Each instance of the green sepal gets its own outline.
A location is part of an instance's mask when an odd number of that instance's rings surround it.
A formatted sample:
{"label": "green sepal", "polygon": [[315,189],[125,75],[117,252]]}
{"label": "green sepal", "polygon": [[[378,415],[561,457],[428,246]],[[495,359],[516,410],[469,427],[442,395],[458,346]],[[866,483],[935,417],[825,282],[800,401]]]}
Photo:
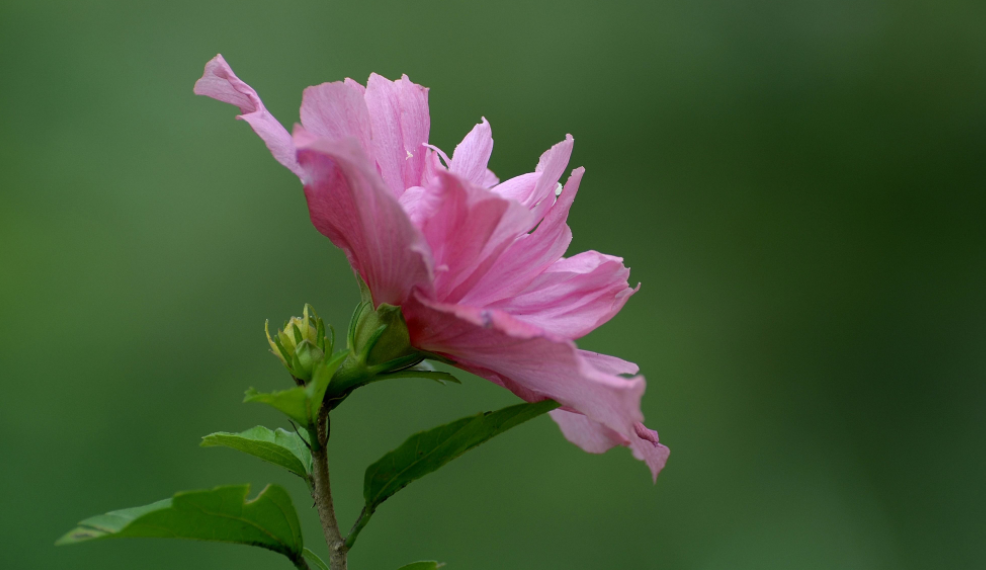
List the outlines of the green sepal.
{"label": "green sepal", "polygon": [[364,478],[364,510],[346,541],[351,547],[360,532],[380,504],[413,481],[433,472],[469,450],[526,421],[557,408],[559,404],[551,399],[539,402],[521,404],[468,417],[413,435],[398,447],[367,468]]}
{"label": "green sepal", "polygon": [[373,305],[373,300],[372,293],[369,287],[358,273],[354,273],[360,290],[361,302],[364,302]]}
{"label": "green sepal", "polygon": [[419,561],[403,566],[397,570],[436,570],[444,566],[444,563],[439,563],[435,561]]}
{"label": "green sepal", "polygon": [[317,420],[319,409],[324,400],[325,394],[336,373],[349,355],[344,351],[337,354],[331,358],[322,362],[316,369],[311,382],[305,388],[309,404],[309,411],[311,419],[313,423]]}
{"label": "green sepal", "polygon": [[396,372],[382,374],[374,378],[373,381],[403,378],[420,378],[433,380],[443,385],[449,382],[457,384],[461,384],[460,380],[450,373],[437,370],[427,362],[426,361],[407,369]]}
{"label": "green sepal", "polygon": [[353,334],[353,346],[361,361],[372,367],[400,359],[416,352],[411,346],[409,332],[401,308],[397,306],[382,303],[374,310],[371,304],[359,312]]}
{"label": "green sepal", "polygon": [[115,511],[85,519],[74,529],[59,539],[55,544],[63,545],[107,538],[140,537],[163,537],[245,544],[268,549],[283,554],[296,563],[303,557],[303,539],[297,515],[289,495],[281,486],[267,485],[253,500],[247,500],[250,485],[223,486],[208,490],[180,492],[170,498],[149,505]]}
{"label": "green sepal", "polygon": [[307,429],[297,432],[281,429],[271,430],[263,426],[257,426],[241,433],[217,432],[203,437],[200,446],[205,447],[228,447],[254,456],[269,463],[283,467],[306,480],[311,473],[312,467],[312,456],[307,437]]}

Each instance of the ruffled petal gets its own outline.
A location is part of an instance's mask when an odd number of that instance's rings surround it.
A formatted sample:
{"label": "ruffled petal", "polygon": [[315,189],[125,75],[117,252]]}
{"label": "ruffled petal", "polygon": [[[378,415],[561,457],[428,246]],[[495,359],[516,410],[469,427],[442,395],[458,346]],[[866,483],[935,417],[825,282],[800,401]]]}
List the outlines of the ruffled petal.
{"label": "ruffled petal", "polygon": [[375,303],[401,304],[415,287],[431,291],[430,252],[420,232],[412,224],[394,196],[388,190],[354,138],[337,141],[315,138],[301,129],[295,136],[298,146],[298,160],[304,171],[305,192],[312,221],[316,228],[346,253],[350,263],[370,288]]}
{"label": "ruffled petal", "polygon": [[346,82],[332,82],[309,87],[304,90],[300,112],[301,122],[306,131],[316,137],[330,140],[355,139],[366,156],[372,156],[371,131],[369,115],[363,93],[362,86],[350,80]]}
{"label": "ruffled petal", "polygon": [[563,256],[573,236],[566,220],[584,172],[584,168],[577,168],[572,173],[560,195],[551,205],[543,219],[531,233],[522,234],[512,242],[486,274],[459,302],[473,306],[486,306],[511,297],[521,292],[551,265]]}
{"label": "ruffled petal", "polygon": [[529,209],[533,209],[536,204],[536,198],[534,192],[538,185],[538,181],[542,174],[538,172],[533,172],[520,175],[507,180],[490,189],[494,192],[506,198],[514,200],[520,203]]}
{"label": "ruffled petal", "polygon": [[566,139],[554,145],[542,154],[534,171],[541,174],[532,196],[532,210],[535,214],[535,218],[538,222],[552,206],[559,185],[559,181],[569,163],[574,146],[574,138],[570,135],[566,135]]}
{"label": "ruffled petal", "polygon": [[410,81],[406,75],[396,81],[390,81],[376,74],[371,74],[366,88],[365,99],[370,117],[374,155],[382,177],[395,196],[400,196],[406,188],[420,185],[425,162],[425,145],[428,141],[430,126],[427,89]]}
{"label": "ruffled petal", "polygon": [[[643,377],[623,378],[596,367],[577,349],[572,341],[558,337],[514,318],[501,311],[431,302],[416,293],[403,307],[413,345],[425,351],[442,355],[463,367],[506,387],[528,402],[551,398],[562,404],[567,410],[580,413],[619,436],[618,444],[630,446],[641,459],[646,460],[655,477],[660,468],[655,455],[645,445],[655,449],[656,444],[640,437],[637,425],[644,420],[640,410],[640,400],[645,388]],[[593,450],[602,447],[597,440]]]}
{"label": "ruffled petal", "polygon": [[239,80],[220,53],[206,64],[203,76],[195,83],[194,94],[202,95],[237,106],[242,114],[236,118],[246,121],[264,142],[276,160],[301,178],[303,172],[296,159],[296,150],[289,133],[265,108],[256,92],[249,85]]}
{"label": "ruffled petal", "polygon": [[589,453],[603,453],[616,445],[630,447],[635,457],[645,462],[650,469],[654,480],[665,465],[670,453],[670,449],[659,443],[657,437],[657,432],[648,429],[641,424],[635,424],[635,437],[629,439],[600,423],[596,422],[581,414],[558,409],[549,413],[567,439]]}
{"label": "ruffled petal", "polygon": [[489,188],[497,184],[500,180],[487,167],[493,148],[493,142],[490,125],[483,117],[482,122],[476,125],[456,147],[448,170],[476,185],[483,188]]}
{"label": "ruffled petal", "polygon": [[632,362],[613,356],[580,349],[580,355],[594,367],[604,373],[616,375],[636,375],[639,371],[639,366]]}
{"label": "ruffled petal", "polygon": [[629,269],[623,265],[622,258],[606,255],[593,251],[587,251],[568,258],[561,259],[550,266],[525,289],[516,295],[488,306],[502,310],[521,320],[539,327],[549,332],[566,338],[575,339],[582,337],[609,320],[619,312],[629,298],[636,290],[628,286]]}
{"label": "ruffled petal", "polygon": [[560,188],[559,181],[570,159],[574,144],[574,139],[568,134],[565,140],[553,146],[542,154],[534,172],[521,175],[510,179],[496,186],[491,190],[505,197],[519,202],[532,211],[532,224],[528,231],[541,222],[547,211],[554,206],[556,191]]}
{"label": "ruffled petal", "polygon": [[438,300],[453,302],[482,278],[498,257],[529,224],[530,212],[519,204],[476,186],[451,173],[437,172],[435,181],[416,201],[418,205],[429,202],[430,211],[420,227],[432,251],[435,270],[435,292]]}

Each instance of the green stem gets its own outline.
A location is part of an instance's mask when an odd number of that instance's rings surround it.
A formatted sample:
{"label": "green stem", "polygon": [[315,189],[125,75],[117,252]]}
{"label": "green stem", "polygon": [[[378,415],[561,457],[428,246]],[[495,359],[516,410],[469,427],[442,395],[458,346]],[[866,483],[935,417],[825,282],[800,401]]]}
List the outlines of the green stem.
{"label": "green stem", "polygon": [[361,530],[365,527],[373,513],[372,512],[367,512],[365,506],[359,517],[345,540],[346,547],[350,549],[352,548]]}

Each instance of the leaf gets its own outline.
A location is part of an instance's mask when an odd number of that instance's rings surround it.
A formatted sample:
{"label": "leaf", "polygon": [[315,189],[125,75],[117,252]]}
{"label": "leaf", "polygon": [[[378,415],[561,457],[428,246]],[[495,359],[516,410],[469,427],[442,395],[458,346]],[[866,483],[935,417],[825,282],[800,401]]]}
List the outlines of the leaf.
{"label": "leaf", "polygon": [[305,426],[310,424],[308,405],[308,399],[305,385],[286,390],[268,393],[260,393],[252,387],[245,392],[244,402],[257,402],[269,405],[282,412],[295,421]]}
{"label": "leaf", "polygon": [[484,413],[460,419],[445,425],[413,435],[401,445],[367,468],[364,478],[364,510],[347,540],[347,545],[352,546],[358,534],[381,503],[411,482],[433,472],[469,450],[515,426],[558,407],[558,403],[551,399],[535,403],[514,405],[497,411]]}
{"label": "leaf", "polygon": [[307,427],[312,425],[317,421],[318,412],[326,391],[337,370],[347,356],[347,352],[340,352],[333,357],[322,362],[316,369],[311,380],[307,385],[299,386],[286,390],[268,393],[262,393],[252,388],[248,389],[245,394],[244,402],[257,402],[267,404],[284,413],[300,424]]}
{"label": "leaf", "polygon": [[302,435],[279,428],[273,431],[263,426],[257,426],[240,433],[218,432],[203,437],[201,447],[211,447],[222,446],[238,450],[287,469],[306,480],[313,466],[311,452]]}
{"label": "leaf", "polygon": [[439,563],[435,561],[419,561],[403,566],[397,570],[436,570],[439,568],[444,566],[444,563]]}
{"label": "leaf", "polygon": [[253,500],[246,500],[250,485],[221,486],[210,490],[179,492],[171,498],[144,506],[110,512],[83,520],[78,527],[60,538],[55,544],[62,545],[106,538],[137,537],[163,537],[236,543],[262,547],[285,555],[294,562],[302,559],[303,541],[299,521],[290,497],[282,487],[268,484]]}
{"label": "leaf", "polygon": [[328,565],[316,554],[308,548],[304,546],[303,552],[303,556],[311,562],[315,566],[317,570],[330,570]]}

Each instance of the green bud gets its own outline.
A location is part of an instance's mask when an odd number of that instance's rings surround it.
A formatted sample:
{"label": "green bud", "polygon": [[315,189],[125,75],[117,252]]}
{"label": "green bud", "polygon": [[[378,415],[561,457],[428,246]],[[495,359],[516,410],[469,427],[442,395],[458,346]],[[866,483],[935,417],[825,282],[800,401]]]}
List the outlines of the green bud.
{"label": "green bud", "polygon": [[372,307],[372,302],[363,302],[354,315],[350,333],[350,342],[355,352],[365,364],[372,367],[400,363],[413,359],[417,351],[411,347],[408,329],[400,307],[382,303],[375,311]]}
{"label": "green bud", "polygon": [[333,341],[332,337],[326,338],[325,324],[307,303],[304,308],[302,317],[293,317],[272,337],[269,331],[269,323],[265,323],[265,331],[273,354],[279,358],[294,378],[307,382],[311,379],[314,370],[327,354],[331,354]]}

